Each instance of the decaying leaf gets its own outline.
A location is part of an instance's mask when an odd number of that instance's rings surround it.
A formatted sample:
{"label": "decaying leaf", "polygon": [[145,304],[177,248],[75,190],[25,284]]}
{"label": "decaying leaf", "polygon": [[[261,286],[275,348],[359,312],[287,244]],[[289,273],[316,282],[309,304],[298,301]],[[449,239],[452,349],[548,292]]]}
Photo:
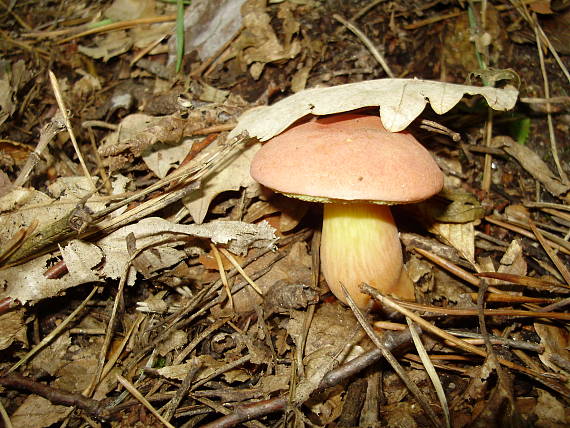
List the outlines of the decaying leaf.
{"label": "decaying leaf", "polygon": [[544,347],[544,352],[538,356],[544,365],[557,372],[562,372],[570,373],[569,367],[570,363],[570,335],[566,329],[555,325],[536,322],[534,326],[536,333],[541,337],[541,343]]}
{"label": "decaying leaf", "polygon": [[166,355],[173,350],[181,347],[185,345],[188,341],[188,336],[186,332],[179,330],[175,330],[169,334],[167,339],[160,344],[157,348],[158,354],[162,356]]}
{"label": "decaying leaf", "polygon": [[[273,264],[270,271],[259,279],[255,281],[257,286],[262,290],[264,296],[274,284],[281,281],[288,284],[309,284],[311,279],[311,257],[309,254],[305,243],[300,242],[294,244],[286,257]],[[254,306],[263,304],[263,298],[256,293],[250,293],[247,287],[234,295],[234,306],[236,312],[241,313],[252,311]],[[266,258],[262,257],[257,261],[251,264],[245,269],[246,273],[250,274],[266,264]],[[270,257],[271,255],[265,256]]]}
{"label": "decaying leaf", "polygon": [[[217,369],[224,366],[227,362],[214,359],[212,356],[205,354],[199,356],[193,361],[187,363],[168,366],[161,368],[157,370],[158,374],[168,379],[184,380],[189,370],[193,369],[196,365],[196,361],[200,363],[200,368],[196,376],[196,381],[199,381],[208,377]],[[239,369],[233,369],[225,372],[221,375],[228,381],[233,381],[242,382],[248,380],[249,376],[245,370]]]}
{"label": "decaying leaf", "polygon": [[105,63],[111,58],[122,54],[128,51],[132,47],[133,41],[126,31],[120,31],[116,32],[112,32],[97,38],[96,47],[90,47],[78,45],[78,50],[87,56],[96,59],[102,59]]}
{"label": "decaying leaf", "polygon": [[429,101],[433,110],[439,114],[443,114],[455,106],[465,94],[484,96],[491,108],[498,110],[510,110],[514,105],[518,96],[518,91],[510,87],[503,89],[462,85],[433,81],[409,79],[379,79],[323,88],[314,88],[301,91],[268,107],[259,107],[248,111],[241,116],[237,126],[230,134],[230,139],[244,131],[264,142],[280,133],[297,120],[309,114],[322,115],[338,113],[366,107],[379,106],[381,119],[386,129],[393,132],[402,131],[422,112]]}
{"label": "decaying leaf", "polygon": [[[288,36],[283,44],[281,44],[271,24],[272,17],[265,11],[264,5],[265,1],[251,0],[245,4],[242,10],[243,28],[241,34],[232,45],[232,55],[236,55],[241,62],[249,67],[250,74],[254,79],[258,79],[263,71],[265,64],[293,58],[298,55],[301,49],[300,43],[296,40],[292,38],[292,33],[287,34]],[[288,27],[287,20],[284,20],[284,28]]]}
{"label": "decaying leaf", "polygon": [[204,61],[216,54],[231,40],[236,36],[242,25],[242,18],[240,10],[245,0],[221,0],[216,2],[212,2],[208,0],[194,0],[186,10],[184,22],[186,43],[185,44],[186,54],[196,50],[200,58]]}
{"label": "decaying leaf", "polygon": [[69,331],[65,331],[54,339],[48,346],[40,350],[32,360],[31,363],[32,368],[41,372],[47,373],[52,376],[55,376],[58,370],[59,370],[69,362],[65,357],[69,350],[69,348],[72,342]]}
{"label": "decaying leaf", "polygon": [[33,427],[38,428],[49,427],[61,421],[70,414],[73,409],[70,407],[55,405],[45,398],[35,395],[30,395],[25,400],[10,417],[13,428],[24,428]]}
{"label": "decaying leaf", "polygon": [[3,69],[0,75],[0,125],[17,110],[18,106],[17,99],[17,95],[22,86],[26,84],[32,76],[32,70],[26,66],[26,62],[22,59],[21,59],[10,65],[8,61],[2,62]]}
{"label": "decaying leaf", "polygon": [[143,152],[142,158],[145,163],[152,172],[159,178],[164,178],[173,167],[173,166],[178,165],[182,162],[192,148],[193,140],[187,139],[181,144],[162,147],[156,147],[154,146],[144,153]]}
{"label": "decaying leaf", "polygon": [[[104,237],[95,244],[74,240],[62,249],[62,254],[69,273],[61,278],[49,279],[44,276],[47,262],[53,255],[39,257],[23,265],[16,266],[0,271],[0,281],[4,286],[0,297],[11,297],[19,299],[23,303],[30,300],[35,301],[58,294],[62,290],[87,282],[102,281],[106,278],[117,278],[121,276],[130,258],[126,241],[127,236],[132,233],[136,240],[137,248],[153,248],[145,253],[153,262],[153,270],[171,266],[186,257],[186,253],[172,247],[182,243],[181,236],[192,236],[211,239],[215,243],[227,245],[228,249],[234,253],[243,254],[251,247],[258,248],[272,247],[276,239],[273,228],[265,221],[256,225],[235,221],[218,221],[201,225],[187,225],[175,224],[163,219],[150,217],[131,225],[126,226]],[[128,279],[129,284],[134,284],[135,270],[131,267]],[[166,245],[168,238],[170,242]]]}
{"label": "decaying leaf", "polygon": [[79,241],[73,241],[62,249],[62,255],[67,264],[69,272],[61,278],[49,279],[44,276],[50,260],[55,256],[49,254],[35,258],[29,262],[0,271],[0,282],[4,287],[0,293],[0,297],[10,297],[18,299],[22,303],[29,301],[36,301],[56,295],[63,290],[85,283],[103,281],[103,277],[94,268],[103,261],[103,253],[99,248],[92,244]]}
{"label": "decaying leaf", "polygon": [[537,420],[535,426],[538,428],[558,428],[567,427],[570,422],[570,417],[568,416],[567,407],[562,404],[555,396],[544,390],[538,390],[538,400],[534,412],[537,417]]}
{"label": "decaying leaf", "polygon": [[429,231],[440,236],[448,244],[459,251],[462,256],[469,262],[474,263],[475,261],[475,227],[474,222],[468,222],[466,223],[436,223],[429,228]]}
{"label": "decaying leaf", "polygon": [[[209,206],[212,200],[219,194],[226,191],[238,190],[242,187],[246,188],[248,193],[247,196],[252,197],[259,192],[259,185],[251,176],[249,172],[249,166],[253,157],[260,148],[260,144],[255,144],[237,153],[222,164],[202,181],[200,189],[193,193],[183,200],[193,219],[197,224],[202,223],[208,211]],[[220,150],[219,143],[213,143],[203,153],[204,156]]]}
{"label": "decaying leaf", "polygon": [[24,309],[19,309],[17,310],[12,310],[0,315],[0,351],[8,348],[15,340],[25,345],[28,343],[27,336],[27,329],[24,318],[25,314]]}
{"label": "decaying leaf", "polygon": [[524,276],[527,274],[527,264],[525,260],[523,252],[523,248],[519,240],[513,240],[505,252],[503,256],[500,261],[500,265],[497,271],[501,273],[506,273],[515,275]]}
{"label": "decaying leaf", "polygon": [[52,387],[61,389],[70,392],[80,393],[88,387],[92,380],[97,368],[97,358],[86,359],[88,358],[82,358],[77,360],[69,361],[58,370],[56,374],[57,379],[53,383]]}
{"label": "decaying leaf", "polygon": [[519,162],[522,167],[537,180],[543,184],[546,189],[555,196],[562,196],[567,194],[570,189],[570,187],[559,180],[544,161],[534,152],[526,146],[515,142],[512,138],[505,136],[498,136],[493,139],[493,146],[502,146],[503,150]]}
{"label": "decaying leaf", "polygon": [[485,211],[475,196],[471,193],[455,188],[444,188],[438,195],[418,205],[423,215],[431,219],[441,222],[452,223],[464,223],[471,222],[484,217]]}
{"label": "decaying leaf", "polygon": [[[338,302],[318,307],[315,313],[309,330],[305,347],[307,355],[327,347],[331,352],[335,352],[350,340],[351,335],[354,335],[358,330],[358,326],[357,322],[349,308],[342,305]],[[292,339],[298,344],[302,334],[303,324],[305,315],[305,311],[293,311],[291,319],[288,324],[287,330]]]}

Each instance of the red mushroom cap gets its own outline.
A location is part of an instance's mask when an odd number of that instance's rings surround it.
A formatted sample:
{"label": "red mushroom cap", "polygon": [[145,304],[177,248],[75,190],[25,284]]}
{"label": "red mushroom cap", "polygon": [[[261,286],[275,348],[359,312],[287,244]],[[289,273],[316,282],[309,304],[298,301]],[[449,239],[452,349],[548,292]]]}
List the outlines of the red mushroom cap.
{"label": "red mushroom cap", "polygon": [[251,165],[251,174],[254,179],[273,190],[289,195],[320,202],[342,201],[362,201],[391,204],[410,203],[423,200],[439,192],[443,185],[443,174],[428,151],[408,132],[391,133],[384,128],[379,117],[349,113],[330,116],[303,123],[292,127],[265,143],[256,155]]}

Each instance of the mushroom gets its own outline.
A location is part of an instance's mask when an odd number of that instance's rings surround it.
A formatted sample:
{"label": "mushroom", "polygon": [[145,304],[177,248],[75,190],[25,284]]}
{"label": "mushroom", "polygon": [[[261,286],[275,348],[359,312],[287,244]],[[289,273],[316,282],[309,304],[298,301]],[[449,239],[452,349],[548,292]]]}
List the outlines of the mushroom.
{"label": "mushroom", "polygon": [[388,205],[412,203],[424,200],[440,191],[443,185],[443,175],[428,151],[408,132],[391,133],[384,128],[379,117],[355,113],[344,113],[320,118],[295,125],[265,143],[252,160],[250,172],[252,177],[261,184],[287,196],[324,204],[321,250],[321,265],[326,282],[337,298],[346,303],[341,284],[345,287],[358,306],[364,309],[370,297],[360,291],[360,284],[366,283],[384,293],[412,301],[415,295],[413,285],[403,265],[403,257],[397,228]]}

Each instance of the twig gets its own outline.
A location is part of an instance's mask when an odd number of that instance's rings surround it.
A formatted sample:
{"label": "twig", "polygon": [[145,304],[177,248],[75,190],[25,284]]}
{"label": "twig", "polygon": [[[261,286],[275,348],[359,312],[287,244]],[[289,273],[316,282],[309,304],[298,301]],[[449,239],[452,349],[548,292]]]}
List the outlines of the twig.
{"label": "twig", "polygon": [[90,384],[84,392],[86,396],[91,396],[95,390],[96,387],[102,379],[103,372],[105,365],[105,358],[109,349],[114,330],[114,324],[118,313],[119,305],[123,298],[124,288],[128,278],[133,259],[143,250],[141,249],[131,256],[125,265],[122,273],[117,292],[112,309],[111,316],[107,325],[105,338],[99,354],[99,358],[96,372],[95,373]]}
{"label": "twig", "polygon": [[[288,396],[283,396],[250,404],[237,406],[232,413],[208,424],[203,426],[203,428],[230,428],[246,421],[254,419],[286,409],[289,400]],[[323,378],[314,394],[336,385],[346,380],[370,366],[380,361],[383,357],[382,351],[376,348],[332,370],[323,377]],[[390,351],[393,351],[411,340],[410,332],[407,330],[394,333],[385,333],[381,340],[383,346]]]}
{"label": "twig", "polygon": [[[176,15],[166,15],[162,16],[146,18],[141,18],[133,20],[116,22],[111,24],[95,28],[93,28],[65,38],[58,41],[57,44],[62,44],[78,38],[81,38],[89,35],[96,34],[118,30],[132,28],[141,25],[175,21],[176,19]],[[40,37],[44,34],[40,33],[34,36]]]}
{"label": "twig", "polygon": [[193,367],[189,370],[180,387],[173,398],[166,406],[168,406],[166,411],[164,413],[164,418],[166,421],[170,421],[174,415],[177,408],[182,400],[186,395],[190,389],[193,380],[200,369],[202,364],[198,358],[192,360]]}
{"label": "twig", "polygon": [[[367,293],[380,302],[382,305],[387,306],[409,317],[422,328],[446,340],[451,344],[466,351],[483,357],[487,357],[487,353],[483,350],[455,337],[443,330],[428,322],[416,314],[397,303],[389,297],[384,296],[375,289],[365,284],[361,288],[363,292]],[[570,396],[570,390],[564,386],[548,381],[544,374],[512,362],[502,358],[497,358],[498,362],[507,367],[518,371],[527,375],[532,378],[557,391],[566,399]],[[486,316],[489,310],[485,310]]]}
{"label": "twig", "polygon": [[376,333],[372,328],[342,283],[340,284],[348,304],[364,330],[372,341],[380,350],[385,358],[416,399],[430,420],[434,427],[439,427],[439,422],[438,418],[433,410],[429,405],[426,398],[415,383],[408,376],[404,369],[389,350],[385,348],[382,342],[378,337]]}
{"label": "twig", "polygon": [[[488,284],[487,280],[483,280],[479,289],[477,303],[479,327],[482,335],[487,353],[487,357],[488,359],[494,367],[497,374],[499,386],[508,392],[508,398],[511,409],[516,409],[513,396],[512,384],[504,371],[492,346],[486,326],[485,317],[485,295],[487,290]],[[497,390],[493,390],[493,394],[497,394]],[[493,402],[492,398],[488,401]]]}
{"label": "twig", "polygon": [[130,327],[128,331],[124,336],[118,346],[114,347],[112,353],[102,371],[101,378],[103,380],[112,369],[119,358],[123,352],[128,343],[131,339],[134,332],[140,325],[145,318],[145,316],[139,313],[137,317]]}
{"label": "twig", "polygon": [[[481,187],[484,192],[489,192],[491,187],[492,179],[492,163],[493,159],[491,153],[486,153],[484,157],[484,168],[482,182]],[[488,107],[488,115],[487,120],[485,126],[485,146],[490,146],[492,138],[493,132],[493,110]]]}
{"label": "twig", "polygon": [[0,413],[1,419],[3,423],[5,428],[13,428],[10,418],[3,405],[2,404],[1,400],[0,402]]}
{"label": "twig", "polygon": [[67,108],[63,99],[56,76],[51,70],[48,70],[49,77],[60,112],[63,117],[64,123],[67,130],[75,151],[84,173],[90,184],[93,192],[96,192],[96,186],[86,165],[82,154],[74,134],[67,111]]}
{"label": "twig", "polygon": [[208,382],[212,379],[247,362],[252,358],[251,353],[240,358],[214,370],[211,374],[192,385],[191,390],[193,391]]}
{"label": "twig", "polygon": [[430,132],[438,133],[449,137],[455,142],[461,141],[461,136],[459,133],[452,130],[448,128],[443,125],[431,120],[423,119],[422,118],[420,128],[424,129]]}
{"label": "twig", "polygon": [[337,14],[333,14],[333,18],[337,20],[355,34],[369,50],[373,56],[378,62],[381,66],[387,75],[391,78],[395,77],[384,58],[383,57],[376,48],[370,39],[363,33],[353,24],[345,19],[341,16]]}
{"label": "twig", "polygon": [[247,282],[259,295],[263,296],[263,292],[255,283],[246,273],[233,256],[225,248],[220,248],[220,252],[228,259],[235,268]]}
{"label": "twig", "polygon": [[134,386],[123,377],[117,373],[116,377],[119,382],[138,400],[163,424],[169,428],[176,428],[162,417],[156,410]]}
{"label": "twig", "polygon": [[94,295],[99,288],[98,286],[95,286],[90,293],[76,309],[60,324],[47,336],[36,346],[31,350],[7,371],[7,373],[11,373],[19,367],[26,362],[34,355],[39,351],[49,344],[54,338],[58,336],[60,332],[64,330],[68,325],[75,317],[87,304]]}
{"label": "twig", "polygon": [[235,312],[234,302],[233,301],[233,297],[222,260],[218,249],[211,241],[210,245],[211,249],[217,264],[221,280],[226,292],[230,306],[232,312]]}
{"label": "twig", "polygon": [[[429,260],[472,285],[479,287],[480,283],[480,279],[444,258],[432,253],[428,251],[414,246],[412,250],[427,258]],[[493,287],[489,287],[489,291],[495,293],[499,294],[503,294],[503,292]]]}
{"label": "twig", "polygon": [[552,249],[532,220],[529,219],[528,222],[532,232],[556,267],[566,282],[565,286],[570,287],[570,272],[558,256]]}
{"label": "twig", "polygon": [[203,332],[193,339],[191,343],[187,345],[185,349],[176,356],[173,362],[174,365],[182,363],[186,358],[195,348],[199,343],[221,327],[230,319],[219,319],[203,331]]}
{"label": "twig", "polygon": [[[221,150],[202,160],[201,164],[195,167],[189,166],[181,167],[167,177],[135,194],[92,215],[90,219],[93,223],[97,222],[97,227],[80,234],[79,238],[86,238],[94,234],[112,231],[124,225],[145,217],[158,210],[181,199],[198,188],[198,180],[214,169],[222,162],[242,143],[250,139],[246,134],[238,136]],[[73,237],[77,237],[77,229],[71,227],[70,222],[75,213],[75,208],[64,217],[49,224],[37,231],[16,251],[5,260],[6,267],[17,264],[47,252],[56,244],[60,244]],[[176,190],[168,191],[157,197],[146,201],[119,216],[107,219],[102,219],[110,213],[126,205],[158,190],[175,181],[179,182]]]}
{"label": "twig", "polygon": [[[455,308],[432,306],[403,301],[396,301],[392,301],[403,308],[426,312],[431,315],[460,316],[477,316],[477,310],[468,308]],[[564,320],[570,320],[570,313],[560,312],[553,312],[545,313],[538,311],[519,310],[507,309],[485,309],[485,316],[527,317],[532,318],[544,318]]]}
{"label": "twig", "polygon": [[35,394],[45,398],[52,403],[65,406],[70,406],[80,408],[98,419],[103,420],[110,418],[111,413],[105,407],[106,401],[98,401],[84,396],[78,393],[74,393],[54,388],[16,373],[0,376],[0,385],[6,388],[10,388]]}
{"label": "twig", "polygon": [[[550,111],[550,103],[546,103],[547,113],[547,121],[550,139],[551,152],[560,177],[563,183],[568,183],[568,178],[561,165],[558,153],[552,115]],[[544,87],[544,95],[546,99],[550,98],[550,93],[548,75],[546,71],[544,60],[544,55],[542,49],[541,41],[538,29],[540,27],[535,13],[533,15],[533,28],[535,35],[537,46],[537,50],[539,58],[541,71],[543,77]]]}
{"label": "twig", "polygon": [[[489,336],[490,343],[515,348],[522,349],[538,353],[542,353],[545,347],[540,344],[524,341],[515,340],[497,336]],[[465,331],[453,330],[447,330],[447,332],[455,336],[470,338],[475,339],[483,339],[481,334]]]}
{"label": "twig", "polygon": [[40,160],[40,155],[57,134],[61,132],[65,129],[65,124],[61,114],[56,114],[42,129],[40,133],[40,137],[37,145],[34,151],[29,156],[24,166],[20,171],[19,175],[14,182],[14,187],[19,187],[24,185],[34,168]]}
{"label": "twig", "polygon": [[366,14],[370,10],[386,0],[374,0],[365,6],[355,14],[353,15],[351,19],[352,21],[356,21]]}
{"label": "twig", "polygon": [[451,428],[451,424],[449,408],[446,396],[440,379],[430,359],[412,320],[408,317],[405,317],[410,330],[412,338],[424,367],[424,368],[431,380],[439,400],[441,404],[445,419],[445,424],[447,428]]}
{"label": "twig", "polygon": [[[493,216],[488,216],[484,219],[491,223],[504,228],[520,234],[526,237],[531,239],[535,239],[535,235],[522,227],[517,226],[513,224],[503,221]],[[562,241],[554,242],[550,241],[549,245],[562,252],[570,255],[570,244],[563,240]],[[554,235],[543,233],[549,237],[554,239]]]}

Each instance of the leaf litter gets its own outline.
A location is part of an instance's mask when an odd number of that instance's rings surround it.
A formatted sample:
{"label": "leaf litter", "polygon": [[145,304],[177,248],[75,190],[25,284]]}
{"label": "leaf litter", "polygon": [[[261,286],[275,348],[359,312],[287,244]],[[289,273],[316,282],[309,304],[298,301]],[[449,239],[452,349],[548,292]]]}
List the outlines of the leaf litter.
{"label": "leaf litter", "polygon": [[[556,20],[564,21],[567,11],[530,6],[539,18],[533,21],[527,8],[498,0],[479,5],[422,4],[404,10],[391,2],[345,2],[226,0],[220,3],[197,0],[186,8],[184,21],[175,22],[175,7],[166,3],[116,0],[105,5],[67,7],[30,14],[28,3],[11,5],[12,20],[1,25],[9,38],[0,79],[0,180],[0,346],[3,350],[0,403],[12,426],[79,425],[84,418],[103,423],[151,426],[159,421],[177,426],[276,426],[285,418],[286,424],[430,426],[428,415],[449,413],[452,427],[493,425],[501,407],[510,423],[567,426],[569,360],[567,327],[568,187],[566,176],[568,128],[559,113],[567,109],[564,57],[559,61]],[[379,116],[389,131],[410,130],[430,149],[447,176],[445,192],[421,205],[396,209],[409,271],[417,286],[417,304],[409,306],[415,324],[422,326],[420,350],[438,394],[415,351],[404,354],[397,345],[412,342],[404,317],[370,312],[365,322],[375,324],[383,344],[400,361],[399,378],[382,360],[382,354],[357,326],[354,314],[331,296],[318,272],[319,207],[270,193],[249,176],[249,164],[261,144],[299,120],[358,109]],[[81,150],[75,154],[67,133],[43,127],[58,114],[53,91],[62,93]],[[536,36],[558,66],[531,70],[524,58],[537,57]],[[185,32],[184,72],[176,75],[176,25]],[[125,378],[148,402],[121,390]],[[439,122],[437,134],[424,132],[423,120]],[[510,131],[524,122],[529,130],[524,139]],[[59,88],[49,87],[48,65],[58,78]],[[220,249],[221,263],[212,263],[212,243]],[[70,25],[46,26],[47,20],[69,19]],[[472,338],[451,340],[446,330]],[[115,21],[91,26],[101,16]],[[358,38],[339,23],[350,22]],[[488,284],[484,302],[476,292]],[[464,84],[475,76],[485,85]],[[424,393],[413,396],[411,381]],[[47,51],[60,54],[49,64]],[[533,113],[517,100],[519,92]],[[79,165],[86,160],[88,176]]]}

